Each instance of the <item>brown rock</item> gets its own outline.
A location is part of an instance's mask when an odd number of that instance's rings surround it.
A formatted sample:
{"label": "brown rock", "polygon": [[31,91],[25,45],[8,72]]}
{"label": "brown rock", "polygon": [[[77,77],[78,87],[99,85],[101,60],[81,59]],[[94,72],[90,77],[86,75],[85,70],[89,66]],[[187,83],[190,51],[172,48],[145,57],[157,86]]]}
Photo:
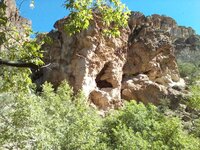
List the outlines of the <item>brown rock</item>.
{"label": "brown rock", "polygon": [[[86,96],[100,109],[106,110],[120,107],[122,104],[122,99],[141,101],[145,103],[159,104],[161,98],[165,98],[174,93],[167,89],[175,86],[184,88],[184,81],[180,78],[175,56],[174,55],[174,50],[170,27],[176,28],[177,26],[174,20],[167,17],[155,15],[147,17],[140,13],[133,13],[129,20],[129,26],[130,30],[126,28],[120,30],[122,36],[114,38],[105,37],[101,32],[102,26],[98,19],[92,20],[90,28],[72,36],[68,36],[64,29],[64,25],[67,18],[57,21],[55,25],[58,31],[53,31],[49,33],[50,38],[51,36],[54,44],[46,44],[43,46],[45,57],[44,61],[47,63],[51,63],[48,70],[43,70],[44,76],[40,78],[40,80],[52,82],[56,87],[65,78],[76,91],[82,89]],[[181,92],[174,89],[174,91]]]}
{"label": "brown rock", "polygon": [[[131,78],[122,82],[122,97],[123,99],[132,100],[142,101],[142,102],[147,104],[148,103],[159,104],[160,100],[161,99],[168,95],[168,92],[165,86],[158,84],[154,82],[150,81],[147,75],[141,74],[137,75],[139,76],[133,77]],[[144,78],[141,78],[142,77]]]}
{"label": "brown rock", "polygon": [[[182,56],[180,52],[183,48],[185,52],[192,49],[198,49],[200,38],[195,34],[194,29],[178,26],[172,18],[158,15],[154,15],[146,17],[141,13],[137,12],[133,12],[129,19],[129,28],[120,29],[121,37],[109,38],[102,35],[103,24],[96,17],[91,23],[90,28],[72,36],[67,35],[64,28],[67,18],[61,19],[55,23],[56,30],[49,33],[48,36],[51,37],[53,42],[44,44],[42,49],[45,50],[44,55],[44,62],[51,65],[41,70],[42,74],[35,82],[39,84],[49,80],[56,88],[65,78],[76,92],[81,89],[90,100],[94,104],[100,109],[106,111],[113,108],[120,108],[123,104],[122,99],[140,101],[147,103],[159,104],[160,99],[168,97],[174,100],[175,104],[181,96],[185,86],[184,80],[180,78],[175,56],[177,57]],[[20,16],[15,4],[13,0],[6,0],[7,8],[7,16],[13,25],[17,26],[19,31],[23,31],[23,25],[31,25],[29,21]]]}
{"label": "brown rock", "polygon": [[58,85],[63,79],[67,79],[69,83],[73,87],[75,91],[82,89],[87,97],[90,97],[91,101],[97,105],[102,109],[106,109],[115,103],[117,104],[117,101],[121,102],[121,82],[123,73],[122,69],[126,60],[125,57],[126,55],[128,36],[129,29],[121,29],[121,36],[116,38],[108,38],[102,35],[102,33],[98,29],[103,27],[95,21],[90,24],[92,24],[89,29],[82,32],[73,36],[68,36],[64,30],[64,25],[65,19],[57,21],[55,25],[59,31],[55,32],[51,32],[49,35],[53,40],[53,45],[45,44],[44,49],[46,50],[45,57],[45,63],[51,63],[49,71],[44,71],[44,75],[42,78],[43,81],[48,81],[54,84],[54,85]]}

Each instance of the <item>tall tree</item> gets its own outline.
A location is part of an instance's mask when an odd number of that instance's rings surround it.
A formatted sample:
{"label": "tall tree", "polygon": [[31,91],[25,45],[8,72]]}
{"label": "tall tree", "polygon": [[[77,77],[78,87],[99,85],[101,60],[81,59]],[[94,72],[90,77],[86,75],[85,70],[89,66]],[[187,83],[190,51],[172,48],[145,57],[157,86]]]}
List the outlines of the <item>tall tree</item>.
{"label": "tall tree", "polygon": [[1,0],[0,3],[0,92],[7,91],[16,91],[21,89],[25,90],[29,90],[29,86],[32,85],[30,78],[31,70],[29,69],[36,69],[43,63],[41,59],[42,57],[41,49],[40,47],[43,42],[42,41],[38,43],[35,39],[30,39],[30,37],[29,37],[32,32],[30,28],[29,27],[24,25],[20,27],[22,29],[19,29],[19,26],[16,26],[15,23],[8,21],[10,20],[6,14],[6,5],[5,0]]}

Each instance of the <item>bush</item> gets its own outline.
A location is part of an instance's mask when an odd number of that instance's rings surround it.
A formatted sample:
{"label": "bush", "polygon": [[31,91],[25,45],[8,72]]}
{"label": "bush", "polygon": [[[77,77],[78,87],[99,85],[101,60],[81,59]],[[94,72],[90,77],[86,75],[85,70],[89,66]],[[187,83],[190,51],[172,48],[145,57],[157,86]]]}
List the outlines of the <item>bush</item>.
{"label": "bush", "polygon": [[191,77],[197,75],[199,71],[199,68],[194,64],[188,62],[184,62],[184,63],[179,61],[178,64],[181,77],[188,77],[186,76]]}
{"label": "bush", "polygon": [[[1,95],[0,100],[1,105],[0,126],[1,124],[0,133],[1,133],[0,140],[0,145],[3,145],[2,150],[3,148],[14,149],[81,149],[94,149],[98,144],[99,133],[98,131],[100,127],[99,117],[96,112],[89,108],[86,103],[84,96],[80,93],[74,96],[72,90],[67,83],[63,83],[58,89],[56,93],[53,90],[52,86],[49,84],[45,84],[43,88],[44,90],[40,97],[34,94],[24,94],[26,93],[10,94],[6,93]],[[100,145],[97,147],[101,147]]]}
{"label": "bush", "polygon": [[192,133],[197,137],[200,138],[200,119],[195,119],[197,120],[193,121],[194,125]]}
{"label": "bush", "polygon": [[130,102],[132,103],[127,104],[124,109],[111,115],[105,119],[104,123],[103,132],[105,132],[107,136],[101,140],[107,143],[111,150],[112,149],[160,149],[158,150],[165,149],[186,149],[184,150],[191,149],[198,149],[200,145],[199,144],[199,139],[193,137],[184,132],[181,124],[179,119],[175,118],[169,118],[164,116],[158,112],[156,107],[151,105],[144,106],[143,104],[137,104],[134,102]]}
{"label": "bush", "polygon": [[123,109],[116,111],[104,118],[100,118],[95,111],[88,106],[87,101],[81,92],[74,94],[72,90],[65,81],[55,92],[51,85],[46,83],[43,87],[43,92],[39,95],[32,93],[27,93],[20,91],[16,94],[10,93],[0,93],[0,149],[40,149],[44,150],[55,149],[61,149],[74,150],[78,149],[83,150],[92,150],[137,149],[153,149],[157,150],[166,149],[190,149],[194,150],[199,148],[200,139],[184,132],[179,119],[175,118],[170,118],[162,115],[155,106],[151,105],[136,104],[136,102],[127,103]]}
{"label": "bush", "polygon": [[192,108],[199,110],[200,110],[200,85],[192,85],[191,87],[190,85],[190,90],[192,94],[189,98],[189,100],[187,104],[189,106]]}

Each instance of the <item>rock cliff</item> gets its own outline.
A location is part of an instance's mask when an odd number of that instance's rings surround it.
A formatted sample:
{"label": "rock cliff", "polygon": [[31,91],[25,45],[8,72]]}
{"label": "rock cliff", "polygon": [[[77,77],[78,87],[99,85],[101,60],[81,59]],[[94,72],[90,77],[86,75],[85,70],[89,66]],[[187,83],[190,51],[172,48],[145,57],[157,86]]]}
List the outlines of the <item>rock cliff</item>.
{"label": "rock cliff", "polygon": [[170,34],[173,45],[174,43],[175,49],[175,55],[178,56],[184,48],[185,49],[192,51],[196,50],[199,51],[200,49],[200,36],[196,34],[194,30],[190,27],[178,26],[175,20],[172,18],[166,16],[162,16],[155,14],[151,16],[145,16],[141,13],[139,12],[135,12],[131,14],[135,16],[134,18],[137,18],[137,24],[150,24],[152,23],[154,27],[161,30],[162,31],[166,32],[166,30]]}
{"label": "rock cliff", "polygon": [[6,10],[6,17],[7,17],[9,22],[18,29],[19,33],[20,32],[24,30],[24,26],[26,26],[30,27],[31,25],[31,21],[21,16],[20,15],[20,14],[16,6],[15,0],[4,0],[5,3],[7,7]]}
{"label": "rock cliff", "polygon": [[[194,53],[199,52],[200,48],[200,36],[195,34],[194,29],[178,26],[175,20],[169,17],[157,15],[145,16],[139,12],[132,12],[129,21],[129,26],[120,30],[120,37],[113,38],[105,37],[102,32],[103,26],[99,18],[98,14],[95,14],[95,19],[91,23],[89,29],[69,37],[64,28],[67,18],[61,19],[54,24],[56,29],[47,34],[52,39],[52,43],[47,43],[43,45],[44,55],[44,60],[46,64],[50,64],[50,66],[42,68],[41,73],[35,81],[40,84],[49,81],[56,87],[64,80],[68,81],[75,91],[82,89],[85,94],[89,99],[91,103],[95,104],[99,108],[105,110],[113,108],[117,108],[123,105],[123,100],[135,100],[147,103],[159,104],[161,99],[169,98],[175,101],[179,99],[184,94],[185,82],[180,77],[177,65],[176,58],[181,59],[186,59]],[[15,0],[5,0],[7,7],[6,14],[10,22],[21,32],[24,25],[30,26],[31,22],[20,16],[15,4]]]}
{"label": "rock cliff", "polygon": [[184,80],[180,78],[175,55],[179,52],[177,40],[185,39],[184,44],[187,41],[193,42],[192,36],[197,36],[192,28],[180,27],[176,23],[172,18],[158,15],[146,16],[138,12],[133,12],[129,19],[129,27],[120,30],[121,34],[120,37],[110,38],[103,36],[102,32],[103,26],[97,18],[92,21],[89,29],[72,36],[68,36],[64,29],[66,18],[60,20],[55,23],[56,30],[53,31],[48,34],[52,39],[52,44],[44,44],[43,48],[45,51],[44,56],[44,62],[52,64],[47,68],[43,68],[43,76],[37,79],[41,82],[48,81],[52,83],[55,87],[59,85],[62,80],[66,79],[76,92],[81,88],[90,101],[101,109],[106,110],[112,108],[117,108],[123,104],[123,99],[140,101],[147,103],[159,104],[161,99],[170,98],[176,101],[183,94],[185,86]]}

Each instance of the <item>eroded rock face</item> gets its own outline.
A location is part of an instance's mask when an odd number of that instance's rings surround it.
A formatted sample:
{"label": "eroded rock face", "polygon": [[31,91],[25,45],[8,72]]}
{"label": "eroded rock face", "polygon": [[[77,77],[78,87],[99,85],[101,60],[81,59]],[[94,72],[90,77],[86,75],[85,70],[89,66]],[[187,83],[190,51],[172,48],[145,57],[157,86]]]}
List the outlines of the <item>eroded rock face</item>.
{"label": "eroded rock face", "polygon": [[170,18],[156,15],[146,17],[140,13],[136,12],[131,15],[129,22],[129,26],[132,32],[129,38],[129,42],[127,56],[127,61],[124,66],[123,70],[124,74],[122,85],[122,98],[130,100],[134,99],[142,101],[145,103],[152,102],[150,103],[159,104],[160,100],[176,93],[181,95],[181,92],[174,92],[173,87],[177,86],[184,90],[185,85],[184,81],[180,78],[175,56],[174,53],[175,49],[174,49],[172,37],[170,33],[172,27],[176,27],[175,21]]}
{"label": "eroded rock face", "polygon": [[[57,21],[55,25],[56,31],[53,31],[48,34],[52,39],[52,43],[43,46],[46,63],[52,63],[49,67],[43,69],[43,76],[39,78],[40,82],[48,81],[52,83],[55,87],[59,85],[62,80],[66,79],[76,92],[81,89],[90,100],[93,103],[101,109],[105,110],[120,107],[123,103],[123,99],[140,101],[147,103],[159,104],[161,98],[172,97],[176,98],[181,95],[185,85],[184,81],[180,78],[175,56],[174,53],[175,49],[173,44],[174,40],[172,34],[182,36],[177,28],[176,22],[172,18],[155,15],[147,17],[140,13],[132,13],[129,20],[129,28],[120,29],[121,36],[116,38],[109,38],[102,35],[103,26],[95,19],[91,24],[89,29],[72,36],[68,36],[64,29],[64,25],[67,18]],[[188,31],[184,36],[191,34],[189,29]]]}
{"label": "eroded rock face", "polygon": [[16,4],[15,0],[4,0],[5,3],[7,7],[6,10],[6,17],[7,17],[9,22],[16,27],[19,32],[20,32],[24,31],[24,27],[26,26],[30,27],[31,25],[31,21],[21,16],[20,15],[20,14],[16,6]]}
{"label": "eroded rock face", "polygon": [[[174,54],[174,48],[172,45],[172,41],[171,41],[169,33],[163,31],[155,25],[154,24],[150,18],[146,18],[145,16],[140,16],[138,19],[138,15],[133,14],[130,19],[129,24],[130,28],[131,26],[134,28],[131,28],[132,32],[129,39],[129,49],[127,55],[127,62],[124,67],[124,74],[128,75],[129,74],[133,75],[142,73],[147,74],[150,79],[151,80],[161,84],[167,86],[174,81],[177,82],[180,80],[178,69],[176,64],[176,60]],[[139,22],[134,22],[135,20]]]}
{"label": "eroded rock face", "polygon": [[141,26],[148,25],[153,26],[153,28],[161,30],[159,31],[168,32],[170,35],[171,42],[173,43],[175,56],[178,58],[176,59],[180,59],[184,61],[191,60],[196,56],[198,55],[198,59],[200,55],[200,36],[196,34],[194,30],[190,27],[186,27],[177,25],[176,21],[172,18],[166,16],[162,16],[155,14],[151,16],[145,17],[142,13],[138,12],[133,12],[131,17],[129,25],[132,27],[130,28],[134,28],[135,25],[140,25]]}
{"label": "eroded rock face", "polygon": [[92,22],[88,30],[82,32],[73,36],[68,36],[64,30],[64,25],[65,19],[58,21],[55,25],[58,31],[49,34],[53,39],[53,44],[45,45],[44,48],[46,50],[45,57],[45,63],[51,63],[50,69],[46,68],[44,72],[43,80],[51,81],[56,87],[62,80],[66,79],[69,83],[73,87],[75,91],[82,89],[87,97],[89,97],[93,103],[99,106],[99,108],[108,109],[114,106],[113,104],[121,101],[121,84],[123,72],[123,67],[126,60],[126,55],[129,32],[128,28],[121,30],[121,36],[117,38],[108,38],[102,35],[101,30],[102,26],[96,21]]}

